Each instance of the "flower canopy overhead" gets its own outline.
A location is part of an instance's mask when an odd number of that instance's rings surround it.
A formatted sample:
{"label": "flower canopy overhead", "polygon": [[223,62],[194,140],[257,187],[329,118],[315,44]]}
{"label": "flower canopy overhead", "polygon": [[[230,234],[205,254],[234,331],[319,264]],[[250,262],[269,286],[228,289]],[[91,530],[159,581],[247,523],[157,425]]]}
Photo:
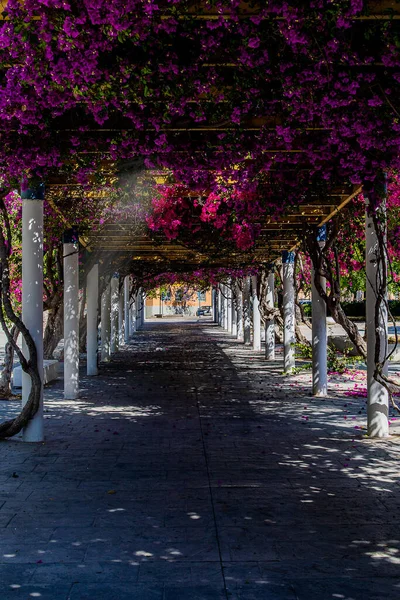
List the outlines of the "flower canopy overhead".
{"label": "flower canopy overhead", "polygon": [[[0,26],[0,60],[3,76],[0,83],[0,107],[1,123],[0,170],[3,181],[13,186],[24,175],[53,182],[89,182],[101,185],[139,157],[145,169],[164,169],[188,191],[230,199],[225,212],[240,213],[244,198],[255,198],[249,213],[259,208],[260,219],[278,217],[299,204],[325,200],[339,188],[372,182],[388,169],[399,169],[400,123],[400,9],[396,2],[351,0],[270,0],[265,2],[161,0],[10,0],[4,4],[3,21]],[[256,224],[248,222],[247,230],[238,230],[235,222],[230,222],[231,233],[246,248]],[[214,218],[210,201],[202,213],[203,223]]]}

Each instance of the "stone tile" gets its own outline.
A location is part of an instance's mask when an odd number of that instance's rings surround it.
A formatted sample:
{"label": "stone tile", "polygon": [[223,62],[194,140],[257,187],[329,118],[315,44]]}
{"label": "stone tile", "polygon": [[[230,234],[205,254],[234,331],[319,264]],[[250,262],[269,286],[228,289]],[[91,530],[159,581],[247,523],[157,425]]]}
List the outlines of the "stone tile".
{"label": "stone tile", "polygon": [[122,581],[132,583],[136,583],[138,578],[139,565],[132,562],[127,563],[101,562],[87,562],[83,561],[76,564],[70,563],[66,564],[60,563],[45,563],[37,566],[31,580],[32,583],[49,584],[53,584],[57,583],[64,584],[91,583],[95,582],[100,583],[113,583],[117,584]]}
{"label": "stone tile", "polygon": [[215,587],[203,586],[186,586],[183,588],[179,588],[171,586],[166,586],[164,599],[167,600],[226,600],[226,594],[224,588],[219,589]]}
{"label": "stone tile", "polygon": [[163,600],[164,591],[163,586],[148,586],[137,584],[133,584],[129,582],[122,582],[115,584],[110,585],[106,584],[74,584],[67,600],[144,600]]}
{"label": "stone tile", "polygon": [[0,584],[0,596],[2,600],[27,600],[27,598],[38,598],[41,600],[53,600],[57,598],[57,600],[69,600],[69,593],[71,586],[55,585],[52,584],[48,585],[41,585],[21,583],[16,583],[9,585]]}

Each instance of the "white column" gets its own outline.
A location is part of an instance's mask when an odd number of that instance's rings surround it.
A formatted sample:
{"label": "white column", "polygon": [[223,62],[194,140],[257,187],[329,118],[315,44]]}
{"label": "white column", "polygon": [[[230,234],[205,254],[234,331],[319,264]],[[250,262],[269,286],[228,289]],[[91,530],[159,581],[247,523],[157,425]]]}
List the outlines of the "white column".
{"label": "white column", "polygon": [[228,309],[227,291],[227,288],[224,284],[222,287],[221,285],[222,297],[223,314],[222,317],[222,326],[225,331],[227,329],[228,319],[228,312],[227,307]]}
{"label": "white column", "polygon": [[137,301],[135,297],[132,301],[130,310],[131,320],[131,334],[132,334],[136,331],[137,325]]}
{"label": "white column", "polygon": [[145,301],[144,294],[142,289],[140,289],[138,299],[139,297],[139,311],[140,309],[139,318],[141,328],[144,324],[145,320]]}
{"label": "white column", "polygon": [[129,276],[124,277],[124,339],[126,344],[129,340],[130,334],[129,326],[130,324],[129,313],[129,305],[130,285]]}
{"label": "white column", "polygon": [[124,294],[119,292],[118,313],[118,333],[119,347],[123,346],[124,340]]}
{"label": "white column", "polygon": [[230,286],[226,286],[227,302],[227,329],[229,333],[232,333],[232,291]]}
{"label": "white column", "polygon": [[[387,390],[378,382],[374,379],[375,363],[376,333],[379,333],[380,345],[380,353],[379,360],[383,361],[387,353],[387,309],[382,302],[377,324],[375,318],[375,309],[378,289],[385,274],[380,252],[377,234],[372,215],[369,198],[365,198],[367,211],[366,218],[366,315],[367,341],[367,383],[368,397],[367,401],[368,433],[370,437],[382,438],[389,436],[389,425],[388,421],[389,411],[389,400]],[[385,206],[382,202],[378,208],[378,219],[386,218]],[[387,361],[383,368],[387,374]]]}
{"label": "white column", "polygon": [[259,309],[259,300],[257,294],[257,276],[252,276],[252,287],[253,309],[253,349],[256,351],[261,351],[261,317]]}
{"label": "white column", "polygon": [[[236,314],[237,328],[237,337],[239,341],[244,341],[244,330],[243,307],[243,294],[238,282],[237,284],[236,292],[237,298]],[[241,284],[244,285],[243,279]]]}
{"label": "white column", "polygon": [[[43,203],[44,189],[41,185],[38,190],[30,189],[24,190],[21,194],[23,199],[22,216],[22,320],[29,331],[36,346],[38,370],[42,381],[43,375]],[[40,403],[38,411],[23,430],[23,442],[39,442],[44,440],[43,403],[43,393],[41,389]],[[31,386],[31,378],[22,370],[22,407],[28,402]],[[25,357],[29,359],[29,352],[23,340],[22,350]]]}
{"label": "white column", "polygon": [[101,360],[104,362],[109,361],[110,357],[111,317],[111,285],[112,284],[108,283],[102,295],[101,302]]}
{"label": "white column", "polygon": [[[314,269],[312,269],[312,385],[313,395],[317,397],[325,397],[327,394],[327,335],[326,312],[326,303],[321,297],[315,286],[314,279]],[[322,248],[326,240],[326,226],[321,226],[317,232],[317,241]],[[326,279],[320,276],[320,282],[324,292],[326,289]]]}
{"label": "white column", "polygon": [[243,326],[244,344],[251,344],[251,333],[250,302],[250,276],[245,276],[243,284]]}
{"label": "white column", "polygon": [[[275,321],[273,317],[265,322],[265,356],[267,360],[275,360]],[[274,274],[272,271],[268,276],[266,299],[267,304],[270,308],[274,309]]]}
{"label": "white column", "polygon": [[295,366],[295,305],[294,301],[295,297],[294,290],[294,253],[289,251],[282,252],[283,276],[283,302],[284,324],[284,372],[289,373]]}
{"label": "white column", "polygon": [[119,331],[118,327],[119,323],[119,275],[115,273],[111,279],[111,285],[110,289],[111,297],[111,333],[110,352],[113,353],[117,352],[119,348]]}
{"label": "white column", "polygon": [[218,310],[218,325],[221,326],[222,326],[222,312],[223,308],[222,301],[222,296],[220,288],[220,286],[219,285],[217,294]]}
{"label": "white column", "polygon": [[98,375],[97,357],[98,347],[98,297],[99,293],[98,284],[98,264],[95,264],[88,273],[87,278],[87,376],[94,376]]}
{"label": "white column", "polygon": [[236,283],[232,283],[232,297],[231,308],[232,318],[231,316],[232,322],[232,327],[231,332],[234,337],[237,338],[237,330],[238,332],[237,323],[237,294]]}
{"label": "white column", "polygon": [[75,230],[69,230],[64,233],[63,256],[64,288],[64,399],[76,399],[79,394],[79,244],[78,235]]}

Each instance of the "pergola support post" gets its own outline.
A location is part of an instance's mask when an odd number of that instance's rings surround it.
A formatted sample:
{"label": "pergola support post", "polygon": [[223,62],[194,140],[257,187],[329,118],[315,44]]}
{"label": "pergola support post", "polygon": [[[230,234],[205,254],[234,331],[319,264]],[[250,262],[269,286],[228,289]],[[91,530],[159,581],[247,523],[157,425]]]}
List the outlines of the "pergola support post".
{"label": "pergola support post", "polygon": [[[121,291],[120,287],[119,287],[118,298],[118,346],[121,347],[124,342],[124,295]],[[118,281],[118,287],[119,283]]]}
{"label": "pergola support post", "polygon": [[63,241],[64,300],[64,399],[77,399],[79,392],[79,242],[77,230],[71,229],[64,232]]}
{"label": "pergola support post", "polygon": [[130,287],[129,276],[125,276],[124,281],[124,339],[125,343],[128,343],[130,335],[129,324],[130,326],[129,317],[129,301]]}
{"label": "pergola support post", "polygon": [[232,291],[230,285],[226,287],[227,301],[227,329],[228,333],[232,334]]}
{"label": "pergola support post", "polygon": [[257,276],[252,276],[252,287],[253,309],[253,349],[256,351],[261,351],[261,317],[259,309],[259,301],[257,293]]}
{"label": "pergola support post", "polygon": [[[326,303],[320,295],[315,285],[315,276],[314,269],[312,269],[312,390],[313,396],[320,397],[326,397],[327,393],[327,342]],[[325,245],[326,239],[326,227],[325,225],[317,229],[317,242],[321,248]],[[323,290],[326,291],[326,279],[320,276],[319,281]]]}
{"label": "pergola support post", "polygon": [[237,338],[237,324],[238,326],[237,319],[238,315],[237,314],[237,298],[235,293],[233,292],[236,292],[236,285],[234,282],[232,285],[232,300],[231,304],[232,322],[232,327],[231,332],[233,337]]}
{"label": "pergola support post", "polygon": [[118,329],[119,321],[119,274],[114,274],[111,279],[110,287],[111,299],[111,333],[110,350],[111,354],[117,352],[119,348],[119,327]]}
{"label": "pergola support post", "polygon": [[[22,203],[22,320],[29,331],[36,347],[38,372],[43,382],[43,212],[44,186],[40,185],[35,189],[26,189],[21,191]],[[41,388],[39,409],[23,430],[23,442],[40,442],[44,440],[43,393],[43,384]],[[28,374],[22,371],[22,407],[28,402],[31,386],[31,380]],[[23,339],[22,351],[25,357],[30,358],[28,349]]]}
{"label": "pergola support post", "polygon": [[98,304],[99,300],[98,271],[98,264],[94,264],[87,276],[87,376],[94,376],[98,375],[97,355],[98,351]]}
{"label": "pergola support post", "polygon": [[[375,316],[377,299],[379,291],[386,279],[386,262],[380,248],[377,229],[373,217],[378,219],[386,239],[386,210],[385,201],[376,199],[375,203],[370,197],[366,197],[366,313],[367,347],[367,428],[369,437],[383,438],[389,436],[389,399],[387,389],[373,377],[376,366],[375,357],[377,338],[378,334],[380,347],[379,358],[380,362],[384,361],[387,354],[387,324],[386,288],[384,292],[384,297],[381,303],[377,323]],[[383,368],[383,373],[387,375],[387,360]],[[375,192],[372,198],[375,200]]]}
{"label": "pergola support post", "polygon": [[[238,282],[237,285],[236,291],[237,301],[236,311],[237,317],[236,316],[237,323],[237,339],[240,341],[244,341],[244,330],[243,307],[243,293]],[[241,284],[244,285],[243,279]]]}
{"label": "pergola support post", "polygon": [[245,276],[243,284],[243,335],[244,343],[248,346],[251,342],[251,333],[250,302],[250,276]]}
{"label": "pergola support post", "polygon": [[101,360],[105,362],[109,361],[110,357],[111,328],[111,283],[109,282],[106,287],[102,295],[101,302]]}
{"label": "pergola support post", "polygon": [[284,373],[290,373],[295,366],[295,312],[294,273],[294,252],[288,251],[283,251],[282,255],[283,275],[283,302],[284,324]]}
{"label": "pergola support post", "polygon": [[[265,321],[265,356],[266,360],[275,360],[275,321],[273,317]],[[272,271],[268,276],[267,284],[266,297],[266,301],[268,308],[273,309],[274,307],[274,274]]]}

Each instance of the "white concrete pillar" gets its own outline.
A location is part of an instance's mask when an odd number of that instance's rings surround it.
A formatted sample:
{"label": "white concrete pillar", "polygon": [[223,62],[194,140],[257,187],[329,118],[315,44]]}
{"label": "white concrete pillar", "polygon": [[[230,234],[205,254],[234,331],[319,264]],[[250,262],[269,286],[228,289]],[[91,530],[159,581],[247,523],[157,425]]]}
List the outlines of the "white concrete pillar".
{"label": "white concrete pillar", "polygon": [[124,343],[124,294],[119,292],[121,291],[119,289],[118,315],[118,335],[119,347],[121,347]]}
{"label": "white concrete pillar", "polygon": [[114,353],[118,351],[119,347],[119,327],[118,329],[119,321],[119,275],[115,273],[111,279],[110,289],[111,297],[111,334],[110,349],[110,353]]}
{"label": "white concrete pillar", "polygon": [[261,317],[259,309],[259,300],[257,294],[257,276],[252,276],[252,287],[253,309],[253,349],[256,351],[261,351]]}
{"label": "white concrete pillar", "polygon": [[295,366],[295,304],[294,281],[294,253],[289,251],[282,252],[283,276],[283,302],[284,324],[284,372],[289,374]]}
{"label": "white concrete pillar", "polygon": [[223,314],[223,307],[221,290],[220,287],[222,286],[219,286],[218,291],[218,299],[217,297],[218,305],[218,325],[221,326],[222,326]]}
{"label": "white concrete pillar", "polygon": [[[266,360],[275,360],[275,320],[273,317],[270,319],[265,321],[265,356]],[[268,276],[266,296],[266,300],[268,307],[274,309],[274,274],[272,271]]]}
{"label": "white concrete pillar", "polygon": [[[327,394],[327,333],[326,310],[326,303],[321,297],[315,286],[314,279],[314,269],[312,269],[312,387],[313,395],[317,397],[325,397]],[[317,241],[322,248],[326,240],[326,227],[325,225],[317,229]],[[320,282],[324,292],[326,289],[326,279],[321,276]]]}
{"label": "white concrete pillar", "polygon": [[224,285],[221,286],[222,298],[223,313],[222,316],[222,328],[227,331],[228,319],[228,308],[227,291],[227,287]]}
{"label": "white concrete pillar", "polygon": [[76,230],[71,229],[65,232],[63,238],[63,261],[64,283],[64,399],[76,399],[79,394],[79,242],[78,235]]}
{"label": "white concrete pillar", "polygon": [[87,376],[94,376],[98,375],[97,357],[98,347],[98,298],[99,294],[98,277],[98,264],[95,264],[88,273],[87,278]]}
{"label": "white concrete pillar", "polygon": [[131,323],[131,334],[132,334],[136,331],[137,327],[137,301],[135,296],[132,301],[130,309]]}
{"label": "white concrete pillar", "polygon": [[243,336],[245,344],[251,344],[251,320],[250,313],[251,309],[250,302],[250,276],[245,276],[243,283]]}
{"label": "white concrete pillar", "polygon": [[[41,379],[43,378],[43,210],[44,186],[40,186],[36,189],[27,189],[22,191],[21,196],[23,200],[22,207],[22,320],[29,331],[36,346],[38,368]],[[43,401],[43,390],[41,390],[40,404],[38,411],[23,430],[23,442],[40,442],[44,440]],[[22,407],[28,402],[31,386],[31,378],[22,370]],[[23,340],[22,350],[25,357],[29,359],[29,352]]]}
{"label": "white concrete pillar", "polygon": [[[244,329],[243,306],[243,294],[239,283],[237,283],[236,293],[237,301],[236,310],[237,332],[237,339],[240,341],[244,341]],[[244,283],[242,280],[242,286]]]}
{"label": "white concrete pillar", "polygon": [[232,333],[232,291],[230,285],[226,286],[227,302],[227,329],[229,333]]}
{"label": "white concrete pillar", "polygon": [[[375,363],[376,333],[379,333],[380,347],[379,361],[383,361],[387,353],[387,307],[382,302],[377,324],[375,318],[377,292],[385,275],[376,230],[372,216],[374,208],[377,212],[377,218],[381,220],[386,218],[384,201],[377,201],[373,203],[366,197],[366,294],[366,317],[367,339],[367,385],[368,397],[367,401],[368,433],[370,437],[382,438],[389,436],[389,400],[387,390],[378,382],[374,379]],[[387,361],[383,368],[387,374]]]}
{"label": "white concrete pillar", "polygon": [[143,326],[145,322],[145,297],[142,287],[141,289],[140,287],[138,299],[139,297],[139,319],[140,327],[144,327]]}
{"label": "white concrete pillar", "polygon": [[111,328],[111,283],[109,282],[106,287],[102,295],[101,300],[101,361],[105,362],[109,361],[110,357]]}
{"label": "white concrete pillar", "polygon": [[212,309],[213,321],[214,323],[218,323],[218,307],[217,294],[216,290],[213,286],[211,291],[212,305]]}
{"label": "white concrete pillar", "polygon": [[234,337],[237,338],[237,330],[238,332],[237,323],[237,285],[236,283],[232,283],[232,299],[231,308],[232,318],[231,316],[232,323],[232,327],[231,332]]}
{"label": "white concrete pillar", "polygon": [[129,340],[130,336],[129,324],[130,326],[129,311],[129,305],[130,287],[130,283],[129,276],[124,277],[124,339],[126,344]]}

